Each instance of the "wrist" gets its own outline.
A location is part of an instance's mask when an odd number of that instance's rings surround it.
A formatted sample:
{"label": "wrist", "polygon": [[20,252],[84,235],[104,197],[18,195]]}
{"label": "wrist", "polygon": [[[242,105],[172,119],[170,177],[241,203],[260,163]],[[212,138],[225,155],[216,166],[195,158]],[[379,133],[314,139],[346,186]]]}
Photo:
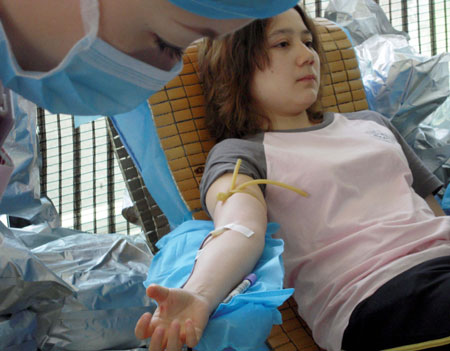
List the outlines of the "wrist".
{"label": "wrist", "polygon": [[189,280],[183,288],[183,289],[193,294],[203,301],[211,314],[214,311],[223,299],[217,291],[213,291],[211,286],[204,286],[196,284]]}

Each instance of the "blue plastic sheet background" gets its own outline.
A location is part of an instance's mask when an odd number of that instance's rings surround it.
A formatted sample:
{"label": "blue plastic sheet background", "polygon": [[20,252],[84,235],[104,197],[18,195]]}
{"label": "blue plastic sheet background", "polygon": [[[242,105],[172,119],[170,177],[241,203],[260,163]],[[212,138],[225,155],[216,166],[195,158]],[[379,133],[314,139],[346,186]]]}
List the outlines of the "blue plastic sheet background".
{"label": "blue plastic sheet background", "polygon": [[[257,282],[243,294],[237,295],[228,304],[220,304],[213,314],[201,340],[195,349],[196,351],[217,350],[261,351],[267,349],[264,343],[271,331],[273,325],[282,323],[280,313],[277,309],[284,301],[292,295],[294,289],[282,289],[284,272],[281,257],[284,245],[282,240],[271,238],[278,229],[278,225],[270,223],[267,230],[265,249],[254,271],[257,276]],[[150,267],[147,280],[144,282],[145,286],[155,283],[168,287],[181,287],[187,280],[193,268],[196,254],[204,239],[214,227],[211,221],[194,220],[185,222],[173,231],[161,239],[156,245],[161,249],[155,256]]]}

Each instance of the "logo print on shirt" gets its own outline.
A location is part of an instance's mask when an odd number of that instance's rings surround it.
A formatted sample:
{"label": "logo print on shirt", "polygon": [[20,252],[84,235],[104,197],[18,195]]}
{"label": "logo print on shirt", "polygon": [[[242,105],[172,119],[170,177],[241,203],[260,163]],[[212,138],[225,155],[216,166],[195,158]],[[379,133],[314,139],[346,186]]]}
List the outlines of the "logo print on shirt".
{"label": "logo print on shirt", "polygon": [[396,143],[396,141],[391,135],[381,131],[379,130],[374,129],[366,131],[366,135],[367,134],[376,138],[382,141],[394,144]]}

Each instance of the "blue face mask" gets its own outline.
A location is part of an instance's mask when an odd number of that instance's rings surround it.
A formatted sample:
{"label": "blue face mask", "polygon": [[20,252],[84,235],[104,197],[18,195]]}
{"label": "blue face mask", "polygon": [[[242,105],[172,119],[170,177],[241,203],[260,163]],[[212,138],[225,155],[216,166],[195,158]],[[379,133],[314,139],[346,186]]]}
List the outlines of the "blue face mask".
{"label": "blue face mask", "polygon": [[99,18],[98,0],[81,0],[80,4],[86,35],[70,51],[59,65],[49,72],[34,72],[22,70],[15,59],[3,27],[0,24],[0,78],[4,86],[16,92],[31,101],[53,113],[62,113],[80,115],[111,115],[123,113],[132,110],[143,102],[154,93],[160,90],[165,84],[176,76],[182,70],[182,61],[178,62],[170,71],[164,71],[133,58],[121,52],[97,37]]}

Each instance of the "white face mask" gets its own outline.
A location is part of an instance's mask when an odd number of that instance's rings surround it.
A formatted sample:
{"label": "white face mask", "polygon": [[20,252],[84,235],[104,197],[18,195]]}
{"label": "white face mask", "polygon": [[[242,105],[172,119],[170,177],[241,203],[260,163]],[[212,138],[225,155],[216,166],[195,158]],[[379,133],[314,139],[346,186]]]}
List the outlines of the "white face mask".
{"label": "white face mask", "polygon": [[85,29],[86,35],[75,44],[60,64],[49,72],[31,72],[22,70],[16,61],[2,25],[0,29],[0,78],[4,86],[14,91],[40,106],[54,113],[63,113],[79,115],[113,115],[122,113],[132,110],[162,88],[165,84],[176,76],[182,70],[182,61],[178,62],[170,71],[165,71],[145,63],[123,53],[97,37],[100,16],[98,0],[80,0],[81,13]]}

